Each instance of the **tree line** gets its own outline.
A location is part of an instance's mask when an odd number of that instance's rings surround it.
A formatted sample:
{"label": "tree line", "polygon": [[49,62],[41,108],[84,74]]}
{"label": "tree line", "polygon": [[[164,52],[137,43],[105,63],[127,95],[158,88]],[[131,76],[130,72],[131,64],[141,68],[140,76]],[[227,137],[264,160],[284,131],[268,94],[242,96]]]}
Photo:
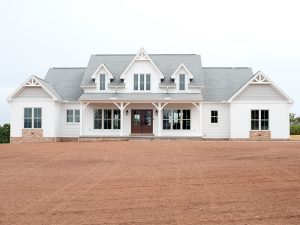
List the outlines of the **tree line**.
{"label": "tree line", "polygon": [[300,117],[296,117],[296,114],[292,113],[290,113],[290,134],[293,135],[300,135]]}
{"label": "tree line", "polygon": [[8,124],[4,124],[2,127],[0,124],[0,143],[9,143],[10,141],[10,125]]}

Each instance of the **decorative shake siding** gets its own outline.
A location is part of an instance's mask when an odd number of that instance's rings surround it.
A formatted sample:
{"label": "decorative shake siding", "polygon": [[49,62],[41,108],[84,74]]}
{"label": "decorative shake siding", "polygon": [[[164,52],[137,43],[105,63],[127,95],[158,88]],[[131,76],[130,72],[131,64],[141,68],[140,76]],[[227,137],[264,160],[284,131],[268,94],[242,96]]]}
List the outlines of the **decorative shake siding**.
{"label": "decorative shake siding", "polygon": [[20,93],[17,98],[19,100],[26,100],[30,99],[30,100],[47,99],[51,99],[51,98],[48,93],[45,92],[42,87],[25,87]]}
{"label": "decorative shake siding", "polygon": [[279,91],[274,90],[272,86],[271,85],[261,84],[251,84],[234,100],[237,101],[282,101],[286,101],[286,99],[277,92]]}

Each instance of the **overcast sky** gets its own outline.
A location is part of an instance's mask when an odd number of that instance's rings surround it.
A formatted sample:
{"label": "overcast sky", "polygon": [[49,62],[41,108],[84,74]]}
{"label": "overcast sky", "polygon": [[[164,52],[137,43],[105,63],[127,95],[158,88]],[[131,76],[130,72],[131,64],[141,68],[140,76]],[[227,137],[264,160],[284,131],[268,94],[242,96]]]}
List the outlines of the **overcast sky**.
{"label": "overcast sky", "polygon": [[300,23],[299,5],[296,0],[273,1],[253,0],[248,1],[236,0],[209,0],[205,1],[195,0],[186,0],[182,1],[174,0],[94,0],[71,1],[57,0],[5,0],[0,0],[1,5],[0,22],[0,63],[1,67],[0,78],[0,123],[9,122],[9,104],[5,101],[8,95],[31,75],[36,75],[43,78],[49,67],[87,66],[90,54],[101,53],[135,53],[143,46],[148,53],[194,53],[202,55],[202,62],[204,66],[245,66],[252,67],[253,71],[261,70],[280,86],[295,102],[290,111],[300,114]]}

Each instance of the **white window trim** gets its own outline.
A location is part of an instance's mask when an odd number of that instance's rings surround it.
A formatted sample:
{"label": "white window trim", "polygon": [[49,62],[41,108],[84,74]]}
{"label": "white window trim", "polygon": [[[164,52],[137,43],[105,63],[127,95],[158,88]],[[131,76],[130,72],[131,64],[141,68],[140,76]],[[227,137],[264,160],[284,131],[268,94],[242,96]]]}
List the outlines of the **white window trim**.
{"label": "white window trim", "polygon": [[[121,125],[122,127],[121,122],[122,124],[121,117],[121,113],[122,113],[119,109],[115,108],[94,108],[93,113],[93,131],[120,131],[121,129]],[[104,129],[104,110],[111,110],[111,117],[112,115],[111,123],[111,127],[113,128],[109,129]],[[101,121],[102,121],[101,124],[101,129],[95,129],[94,123],[95,121],[94,114],[96,110],[102,110]],[[115,129],[113,125],[114,125],[114,116],[113,118],[114,113],[112,112],[115,110],[119,110],[120,112],[120,127],[119,129]]]}
{"label": "white window trim", "polygon": [[[23,107],[23,129],[43,129],[43,117],[42,115],[43,111],[42,107],[27,107]],[[34,109],[37,109],[35,108],[41,109],[41,128],[35,128],[34,125]],[[28,109],[31,108],[32,112],[31,119],[32,127],[30,128],[26,128],[24,127],[25,117],[25,109]]]}
{"label": "white window trim", "polygon": [[[66,109],[65,113],[66,111],[65,119],[66,117],[66,123],[70,125],[73,124],[79,124],[80,122],[80,112],[81,114],[80,109]],[[69,110],[73,111],[72,120],[72,122],[68,122],[67,120],[68,116],[67,111]],[[75,122],[75,111],[78,110],[79,112],[79,122]]]}
{"label": "white window trim", "polygon": [[[151,77],[152,77],[150,73],[134,73],[133,76],[133,91],[136,93],[140,93],[138,92],[142,93],[147,92],[151,92],[151,88],[152,86],[151,81]],[[144,75],[144,90],[140,90],[140,79],[141,75]],[[135,75],[139,75],[137,76],[138,78],[138,88],[136,91],[134,88],[135,83],[134,82],[134,77]],[[150,90],[146,90],[147,80],[147,75],[150,75]]]}
{"label": "white window trim", "polygon": [[[214,110],[210,110],[210,118],[209,116],[210,120],[210,124],[213,125],[218,125],[220,122],[219,110],[213,109]],[[217,118],[217,123],[212,123],[211,119],[213,118],[211,117]],[[212,116],[212,111],[217,111],[217,116]]]}
{"label": "white window trim", "polygon": [[[270,126],[271,125],[270,122],[270,109],[250,109],[250,131],[271,131]],[[252,117],[251,112],[254,111],[257,110],[259,111],[259,120],[258,118],[259,124],[259,129],[257,130],[252,130],[251,121],[252,123]],[[264,111],[262,110],[267,110],[268,112],[268,130],[262,130],[261,127],[261,111]]]}
{"label": "white window trim", "polygon": [[[167,133],[167,131],[178,132],[182,132],[191,131],[192,129],[192,110],[189,108],[178,108],[180,109],[172,108],[166,108],[162,110],[162,131],[166,131]],[[171,129],[164,129],[163,126],[163,120],[164,122],[163,115],[163,111],[166,111],[169,110],[171,111]],[[180,124],[180,128],[182,129],[173,129],[173,111],[176,110],[180,110],[182,115],[181,114]],[[183,113],[182,111],[184,110],[190,110],[190,129],[183,129]]]}

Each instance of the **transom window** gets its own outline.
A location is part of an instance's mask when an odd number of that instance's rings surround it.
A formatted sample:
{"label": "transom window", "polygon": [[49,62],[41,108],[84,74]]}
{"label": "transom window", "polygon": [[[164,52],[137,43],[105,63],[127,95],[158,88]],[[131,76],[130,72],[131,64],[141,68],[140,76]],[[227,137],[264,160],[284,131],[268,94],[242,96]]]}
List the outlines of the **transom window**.
{"label": "transom window", "polygon": [[99,81],[99,89],[101,90],[105,90],[105,74],[100,74]]}
{"label": "transom window", "polygon": [[218,111],[216,110],[212,110],[211,113],[211,123],[218,123]]}
{"label": "transom window", "polygon": [[179,90],[185,90],[185,74],[180,74],[179,77]]}
{"label": "transom window", "polygon": [[269,130],[269,110],[251,110],[251,130]]}
{"label": "transom window", "polygon": [[191,115],[190,110],[186,109],[174,109],[172,110],[163,110],[163,129],[166,130],[190,130],[191,128]]}
{"label": "transom window", "polygon": [[149,91],[151,87],[151,78],[150,74],[134,74],[134,90],[147,91]]}
{"label": "transom window", "polygon": [[42,109],[40,108],[24,108],[24,128],[41,128],[42,126]]}
{"label": "transom window", "polygon": [[75,110],[71,109],[73,110],[67,110],[67,123],[79,123],[80,121],[80,110]]}
{"label": "transom window", "polygon": [[120,129],[120,121],[121,123],[120,114],[120,110],[118,109],[96,109],[94,112],[94,129]]}

